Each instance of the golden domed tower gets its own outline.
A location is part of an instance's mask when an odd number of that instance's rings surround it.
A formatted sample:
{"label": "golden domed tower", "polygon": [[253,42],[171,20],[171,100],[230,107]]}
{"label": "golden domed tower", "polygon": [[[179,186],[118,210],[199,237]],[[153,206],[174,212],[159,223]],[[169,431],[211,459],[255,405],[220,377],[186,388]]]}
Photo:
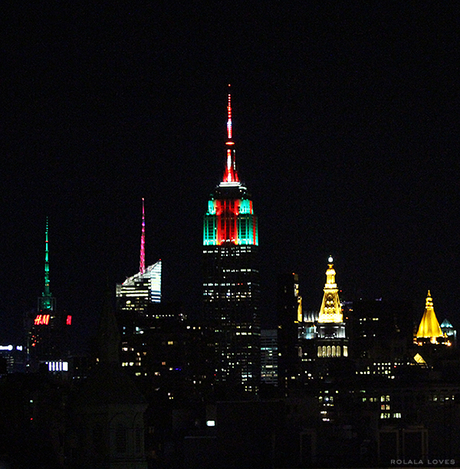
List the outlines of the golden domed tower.
{"label": "golden domed tower", "polygon": [[433,301],[431,295],[430,290],[428,290],[425,309],[416,336],[416,342],[420,345],[428,341],[434,344],[441,342],[445,342],[443,334],[438,321],[434,310]]}
{"label": "golden domed tower", "polygon": [[336,273],[333,267],[333,259],[329,256],[329,260],[328,268],[326,272],[326,280],[323,298],[317,324],[318,339],[317,340],[317,354],[318,358],[335,358],[348,356],[348,340],[346,336],[345,324],[343,320],[343,314],[338,292],[338,287],[335,280]]}
{"label": "golden domed tower", "polygon": [[324,293],[321,307],[318,320],[319,323],[343,323],[343,317],[341,305],[338,293],[338,288],[335,279],[336,272],[333,267],[333,261],[332,257],[329,257],[329,261],[328,268],[326,272],[326,283],[324,289]]}

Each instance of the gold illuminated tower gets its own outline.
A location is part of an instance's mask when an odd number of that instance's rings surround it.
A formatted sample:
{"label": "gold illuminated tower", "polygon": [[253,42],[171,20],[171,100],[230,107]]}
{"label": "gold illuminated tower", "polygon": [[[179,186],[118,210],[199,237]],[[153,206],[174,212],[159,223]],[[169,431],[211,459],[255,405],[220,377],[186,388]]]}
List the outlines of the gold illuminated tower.
{"label": "gold illuminated tower", "polygon": [[437,343],[443,338],[443,334],[438,321],[434,309],[433,302],[430,291],[429,289],[428,291],[424,313],[419,326],[416,336],[417,342],[420,344],[427,341],[428,338],[431,343]]}
{"label": "gold illuminated tower", "polygon": [[343,323],[343,317],[341,305],[338,293],[338,288],[335,279],[336,272],[333,267],[333,261],[332,257],[329,257],[329,261],[328,268],[326,272],[326,283],[324,289],[324,293],[321,307],[318,320],[319,323]]}
{"label": "gold illuminated tower", "polygon": [[329,257],[328,268],[326,272],[326,282],[324,288],[324,293],[317,323],[317,354],[318,358],[335,358],[348,356],[348,340],[346,335],[345,324],[343,320],[343,314],[338,292],[339,292],[335,277],[336,273],[333,267],[333,258]]}

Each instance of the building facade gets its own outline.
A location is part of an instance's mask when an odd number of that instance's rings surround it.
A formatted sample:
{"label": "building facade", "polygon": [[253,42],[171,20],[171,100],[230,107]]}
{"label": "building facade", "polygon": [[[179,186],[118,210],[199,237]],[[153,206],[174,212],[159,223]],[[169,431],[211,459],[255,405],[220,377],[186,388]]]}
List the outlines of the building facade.
{"label": "building facade", "polygon": [[260,329],[259,306],[260,289],[257,257],[258,253],[258,221],[254,211],[250,193],[244,184],[240,182],[236,169],[234,143],[232,135],[231,95],[229,93],[226,152],[226,163],[223,180],[215,189],[210,198],[204,220],[203,247],[203,269],[204,273],[203,286],[205,320],[215,335],[216,359],[215,370],[216,383],[241,386],[247,391],[256,391],[260,377]]}
{"label": "building facade", "polygon": [[276,386],[278,385],[278,357],[279,353],[278,342],[278,335],[276,329],[261,329],[261,382],[271,385]]}

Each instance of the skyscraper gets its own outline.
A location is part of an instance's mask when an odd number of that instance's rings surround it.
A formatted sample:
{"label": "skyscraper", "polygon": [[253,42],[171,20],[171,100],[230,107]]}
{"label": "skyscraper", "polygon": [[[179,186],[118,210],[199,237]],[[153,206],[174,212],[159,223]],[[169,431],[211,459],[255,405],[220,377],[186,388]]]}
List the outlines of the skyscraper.
{"label": "skyscraper", "polygon": [[148,314],[147,309],[153,303],[161,303],[161,276],[162,264],[160,259],[155,264],[145,267],[145,216],[144,199],[142,199],[142,223],[139,272],[132,276],[127,278],[123,283],[116,285],[117,310],[117,318],[120,324],[124,326],[123,334],[135,332],[131,329],[136,318],[144,317]]}
{"label": "skyscraper", "polygon": [[257,263],[258,243],[258,221],[254,212],[250,193],[244,184],[240,182],[236,167],[234,143],[232,133],[232,118],[231,97],[228,93],[227,118],[226,163],[223,179],[211,195],[208,204],[208,209],[204,217],[203,254],[204,277],[203,286],[205,319],[214,331],[216,352],[215,375],[217,383],[225,383],[230,386],[242,385],[246,391],[256,391],[260,377],[260,334],[259,299],[260,295],[259,272]]}
{"label": "skyscraper", "polygon": [[348,339],[346,333],[341,303],[339,298],[338,289],[335,279],[336,272],[333,267],[333,259],[329,256],[329,261],[328,268],[326,272],[326,282],[324,288],[324,293],[317,324],[318,337],[317,342],[317,354],[318,358],[339,358],[348,356]]}
{"label": "skyscraper", "polygon": [[45,240],[44,286],[43,294],[38,298],[37,311],[28,316],[27,347],[28,364],[33,372],[40,363],[59,360],[63,358],[66,339],[65,335],[66,329],[72,322],[72,316],[59,312],[56,307],[56,300],[53,296],[50,290],[49,238],[48,218],[46,219]]}
{"label": "skyscraper", "polygon": [[161,313],[155,308],[161,301],[161,274],[162,266],[161,259],[151,266],[145,267],[145,218],[144,199],[142,199],[142,221],[139,272],[128,278],[122,283],[116,285],[116,318],[121,334],[122,345],[120,357],[123,365],[131,367],[129,371],[138,376],[146,374],[148,355],[148,345],[145,334],[150,328],[153,318]]}

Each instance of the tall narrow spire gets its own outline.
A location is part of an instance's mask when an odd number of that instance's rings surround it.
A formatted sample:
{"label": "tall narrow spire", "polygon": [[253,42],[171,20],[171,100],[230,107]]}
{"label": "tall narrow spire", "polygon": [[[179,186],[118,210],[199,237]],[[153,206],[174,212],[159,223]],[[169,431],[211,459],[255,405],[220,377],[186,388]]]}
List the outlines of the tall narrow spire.
{"label": "tall narrow spire", "polygon": [[49,228],[48,217],[46,218],[45,239],[45,253],[44,276],[44,289],[41,296],[38,301],[38,310],[54,310],[55,299],[52,296],[50,289],[49,261]]}
{"label": "tall narrow spire", "polygon": [[141,236],[140,257],[140,265],[139,270],[140,274],[144,274],[145,272],[145,217],[144,202],[144,198],[142,198],[142,227]]}
{"label": "tall narrow spire", "polygon": [[231,95],[232,94],[228,93],[227,115],[227,140],[226,144],[229,145],[233,145],[234,143],[232,140],[232,116],[231,99]]}
{"label": "tall narrow spire", "polygon": [[43,296],[51,296],[50,289],[49,266],[49,241],[48,236],[49,230],[48,217],[46,218],[45,239],[45,255],[44,278],[44,289]]}
{"label": "tall narrow spire", "polygon": [[[235,151],[232,147],[234,144],[232,132],[232,114],[231,99],[231,95],[232,94],[228,93],[227,110],[227,142],[226,140],[227,153],[226,166],[224,174],[223,183],[230,183],[239,182],[238,176],[236,168],[235,155]],[[230,89],[230,84],[228,86]]]}

